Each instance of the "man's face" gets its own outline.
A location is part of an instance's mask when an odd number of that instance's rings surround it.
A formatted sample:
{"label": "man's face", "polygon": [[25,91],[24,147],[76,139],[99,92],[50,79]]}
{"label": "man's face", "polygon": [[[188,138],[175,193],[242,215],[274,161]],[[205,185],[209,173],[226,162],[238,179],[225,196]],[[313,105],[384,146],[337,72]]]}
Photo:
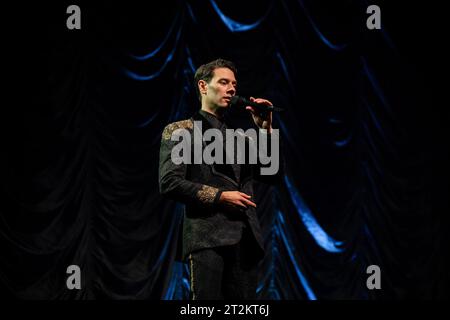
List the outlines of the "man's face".
{"label": "man's face", "polygon": [[237,83],[233,71],[227,68],[217,68],[213,70],[214,75],[209,84],[201,80],[199,82],[199,87],[200,91],[206,93],[206,95],[202,95],[204,101],[207,105],[213,109],[222,108],[228,107],[231,97],[236,94],[236,85]]}

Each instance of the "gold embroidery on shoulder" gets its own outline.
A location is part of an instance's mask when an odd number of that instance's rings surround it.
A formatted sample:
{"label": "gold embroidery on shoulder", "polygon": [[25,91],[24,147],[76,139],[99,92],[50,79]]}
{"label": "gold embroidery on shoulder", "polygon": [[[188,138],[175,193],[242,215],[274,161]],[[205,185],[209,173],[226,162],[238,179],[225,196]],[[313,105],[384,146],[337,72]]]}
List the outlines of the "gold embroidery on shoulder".
{"label": "gold embroidery on shoulder", "polygon": [[179,128],[186,129],[193,129],[193,123],[189,118],[188,120],[184,120],[175,122],[167,125],[164,129],[162,136],[164,140],[170,140],[173,132],[177,129],[181,129]]}
{"label": "gold embroidery on shoulder", "polygon": [[213,203],[219,189],[217,188],[212,187],[204,185],[203,184],[202,189],[200,189],[197,193],[197,198],[203,203],[207,204],[211,204]]}

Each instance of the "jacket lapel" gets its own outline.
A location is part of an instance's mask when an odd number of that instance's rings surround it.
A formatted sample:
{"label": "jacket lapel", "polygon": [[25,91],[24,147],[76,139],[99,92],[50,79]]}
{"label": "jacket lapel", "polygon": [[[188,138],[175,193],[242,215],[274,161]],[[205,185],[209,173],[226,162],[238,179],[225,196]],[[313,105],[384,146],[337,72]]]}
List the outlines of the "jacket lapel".
{"label": "jacket lapel", "polygon": [[[224,164],[212,164],[208,165],[211,169],[212,173],[217,176],[219,176],[229,181],[235,185],[235,186],[239,187],[239,185],[234,178],[235,177],[233,169],[230,164]],[[208,129],[212,128],[211,124],[198,112],[191,117],[194,122],[194,130],[198,130],[200,134],[200,129],[195,121],[200,121],[202,125],[201,132],[202,137],[204,132]],[[207,146],[207,143],[202,139],[202,143],[203,149]],[[225,152],[225,143],[224,145],[224,154]]]}

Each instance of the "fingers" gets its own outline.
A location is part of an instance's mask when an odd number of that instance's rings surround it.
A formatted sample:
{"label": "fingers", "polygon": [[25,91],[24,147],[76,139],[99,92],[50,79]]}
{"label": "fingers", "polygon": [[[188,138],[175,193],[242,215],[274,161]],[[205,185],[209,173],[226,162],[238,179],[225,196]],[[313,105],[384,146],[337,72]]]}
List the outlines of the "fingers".
{"label": "fingers", "polygon": [[229,204],[230,205],[240,207],[246,209],[250,206],[256,208],[256,204],[252,201],[249,199],[253,198],[249,195],[245,193],[238,191],[228,191],[227,196],[225,202]]}
{"label": "fingers", "polygon": [[256,208],[256,204],[253,202],[249,200],[245,199],[244,198],[242,202],[244,202],[244,203],[254,207]]}
{"label": "fingers", "polygon": [[247,209],[247,207],[243,202],[243,201],[238,200],[236,203],[236,205],[245,209]]}
{"label": "fingers", "polygon": [[238,194],[242,196],[242,198],[238,200],[240,204],[242,204],[246,209],[248,204],[249,205],[252,206],[256,208],[256,204],[250,200],[251,196],[241,192]]}
{"label": "fingers", "polygon": [[272,104],[269,100],[263,99],[255,99],[255,102],[260,104],[269,105],[267,106],[272,106]]}
{"label": "fingers", "polygon": [[250,97],[250,101],[255,102],[261,104],[263,104],[271,106],[273,105],[269,100],[261,98],[258,98]]}
{"label": "fingers", "polygon": [[246,110],[248,110],[252,112],[252,113],[256,113],[255,112],[254,108],[250,106],[246,106]]}
{"label": "fingers", "polygon": [[247,209],[249,205],[256,208],[256,204],[249,200],[247,200],[243,198],[241,200],[237,200],[235,204],[242,208]]}

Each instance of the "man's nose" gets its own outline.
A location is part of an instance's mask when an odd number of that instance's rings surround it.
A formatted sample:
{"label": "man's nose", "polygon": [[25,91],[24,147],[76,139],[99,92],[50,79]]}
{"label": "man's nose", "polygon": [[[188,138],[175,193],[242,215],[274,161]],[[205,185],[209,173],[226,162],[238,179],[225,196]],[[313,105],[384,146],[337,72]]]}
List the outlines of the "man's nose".
{"label": "man's nose", "polygon": [[227,91],[228,94],[234,95],[236,93],[236,89],[232,86],[230,86]]}

